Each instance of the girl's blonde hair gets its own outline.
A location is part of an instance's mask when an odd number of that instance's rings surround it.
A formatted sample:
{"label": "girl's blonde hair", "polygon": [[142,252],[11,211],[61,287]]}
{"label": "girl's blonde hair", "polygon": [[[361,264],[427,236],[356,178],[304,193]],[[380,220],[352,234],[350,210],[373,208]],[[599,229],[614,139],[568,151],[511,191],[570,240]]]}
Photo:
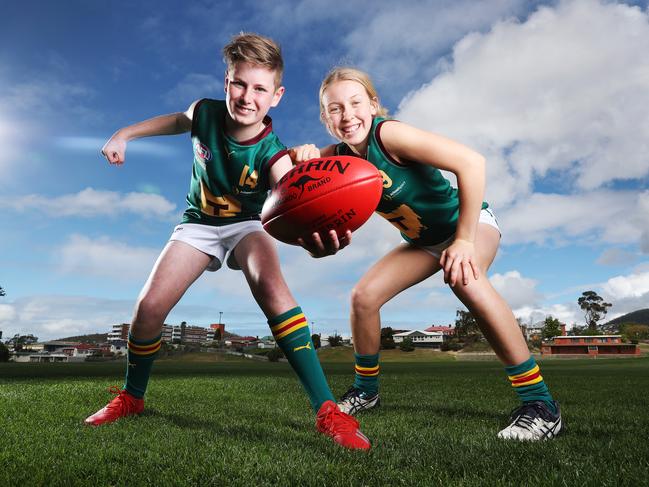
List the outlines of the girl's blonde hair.
{"label": "girl's blonde hair", "polygon": [[368,74],[358,69],[350,67],[334,67],[327,75],[322,82],[319,92],[320,109],[321,119],[325,122],[325,108],[323,104],[323,96],[326,89],[335,82],[340,81],[354,81],[360,83],[365,89],[371,101],[375,105],[377,112],[377,116],[385,118],[388,114],[388,110],[380,104],[378,94]]}

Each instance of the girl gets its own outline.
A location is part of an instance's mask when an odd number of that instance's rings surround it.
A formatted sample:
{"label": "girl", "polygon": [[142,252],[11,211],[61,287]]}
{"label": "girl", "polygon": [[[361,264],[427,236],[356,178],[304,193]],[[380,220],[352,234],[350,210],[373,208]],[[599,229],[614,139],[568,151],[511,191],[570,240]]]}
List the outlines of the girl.
{"label": "girl", "polygon": [[[525,440],[552,439],[562,428],[559,404],[552,398],[526,343],[511,309],[486,278],[486,274],[496,254],[501,236],[495,217],[483,198],[485,183],[485,160],[481,155],[454,141],[387,118],[387,112],[381,105],[374,86],[366,73],[352,68],[334,68],[324,80],[319,93],[321,118],[328,130],[341,143],[320,149],[308,144],[294,148],[292,154],[297,161],[339,155],[355,155],[373,163],[383,176],[383,193],[377,212],[400,230],[404,242],[375,263],[356,285],[351,295],[351,322],[355,351],[355,382],[339,401],[341,409],[351,414],[380,405],[378,389],[380,333],[380,308],[396,295],[441,270],[446,283],[476,319],[484,335],[504,365],[507,374],[522,403],[513,413],[511,425],[499,432],[498,437]],[[300,242],[315,257],[328,255],[349,244],[351,237],[349,232],[338,240],[334,231],[324,243],[316,233],[312,242]],[[458,189],[453,188],[439,170],[451,171],[457,176]]]}

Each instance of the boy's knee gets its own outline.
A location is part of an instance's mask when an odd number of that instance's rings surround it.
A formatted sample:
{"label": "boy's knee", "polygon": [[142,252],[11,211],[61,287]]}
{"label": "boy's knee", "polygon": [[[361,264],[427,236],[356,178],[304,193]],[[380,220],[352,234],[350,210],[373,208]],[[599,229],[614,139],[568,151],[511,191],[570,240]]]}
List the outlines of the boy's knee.
{"label": "boy's knee", "polygon": [[133,326],[135,326],[139,332],[150,331],[155,331],[154,328],[161,327],[166,317],[166,311],[159,300],[145,296],[137,301],[134,313]]}

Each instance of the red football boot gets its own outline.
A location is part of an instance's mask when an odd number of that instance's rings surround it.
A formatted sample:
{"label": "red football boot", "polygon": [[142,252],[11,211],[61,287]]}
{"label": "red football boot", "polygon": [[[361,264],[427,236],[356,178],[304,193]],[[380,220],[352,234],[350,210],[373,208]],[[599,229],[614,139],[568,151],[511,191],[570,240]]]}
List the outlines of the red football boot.
{"label": "red football boot", "polygon": [[103,408],[94,414],[85,419],[85,424],[94,426],[98,426],[105,423],[113,422],[122,417],[140,414],[144,408],[144,400],[135,397],[125,390],[120,390],[117,386],[111,386],[108,390],[117,396],[112,400]]}
{"label": "red football boot", "polygon": [[316,427],[318,431],[333,438],[334,441],[342,446],[350,449],[369,450],[371,446],[370,442],[366,436],[360,431],[358,421],[348,414],[342,412],[336,403],[330,400],[323,403],[316,416]]}

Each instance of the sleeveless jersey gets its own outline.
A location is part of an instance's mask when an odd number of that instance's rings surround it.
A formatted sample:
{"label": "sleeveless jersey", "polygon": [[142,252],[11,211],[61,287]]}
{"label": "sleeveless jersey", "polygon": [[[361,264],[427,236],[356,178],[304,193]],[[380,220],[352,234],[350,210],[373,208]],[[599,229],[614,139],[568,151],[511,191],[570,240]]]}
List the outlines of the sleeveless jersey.
{"label": "sleeveless jersey", "polygon": [[[423,246],[435,245],[448,239],[455,233],[459,212],[459,201],[458,192],[442,174],[440,170],[430,165],[411,161],[398,162],[388,154],[383,146],[380,136],[381,126],[386,119],[375,116],[370,133],[366,159],[377,167],[383,178],[383,192],[376,212],[397,228],[406,241]],[[336,152],[340,155],[355,155],[346,144],[341,143],[336,146]],[[488,204],[483,202],[482,208],[487,208]]]}
{"label": "sleeveless jersey", "polygon": [[286,148],[272,131],[272,122],[269,116],[264,120],[265,128],[255,138],[238,143],[224,132],[227,109],[224,101],[219,100],[203,99],[198,102],[194,109],[191,134],[194,158],[190,187],[186,200],[188,205],[183,215],[182,222],[220,226],[247,220],[259,220],[259,215],[269,189],[269,170],[273,163],[287,153]]}

